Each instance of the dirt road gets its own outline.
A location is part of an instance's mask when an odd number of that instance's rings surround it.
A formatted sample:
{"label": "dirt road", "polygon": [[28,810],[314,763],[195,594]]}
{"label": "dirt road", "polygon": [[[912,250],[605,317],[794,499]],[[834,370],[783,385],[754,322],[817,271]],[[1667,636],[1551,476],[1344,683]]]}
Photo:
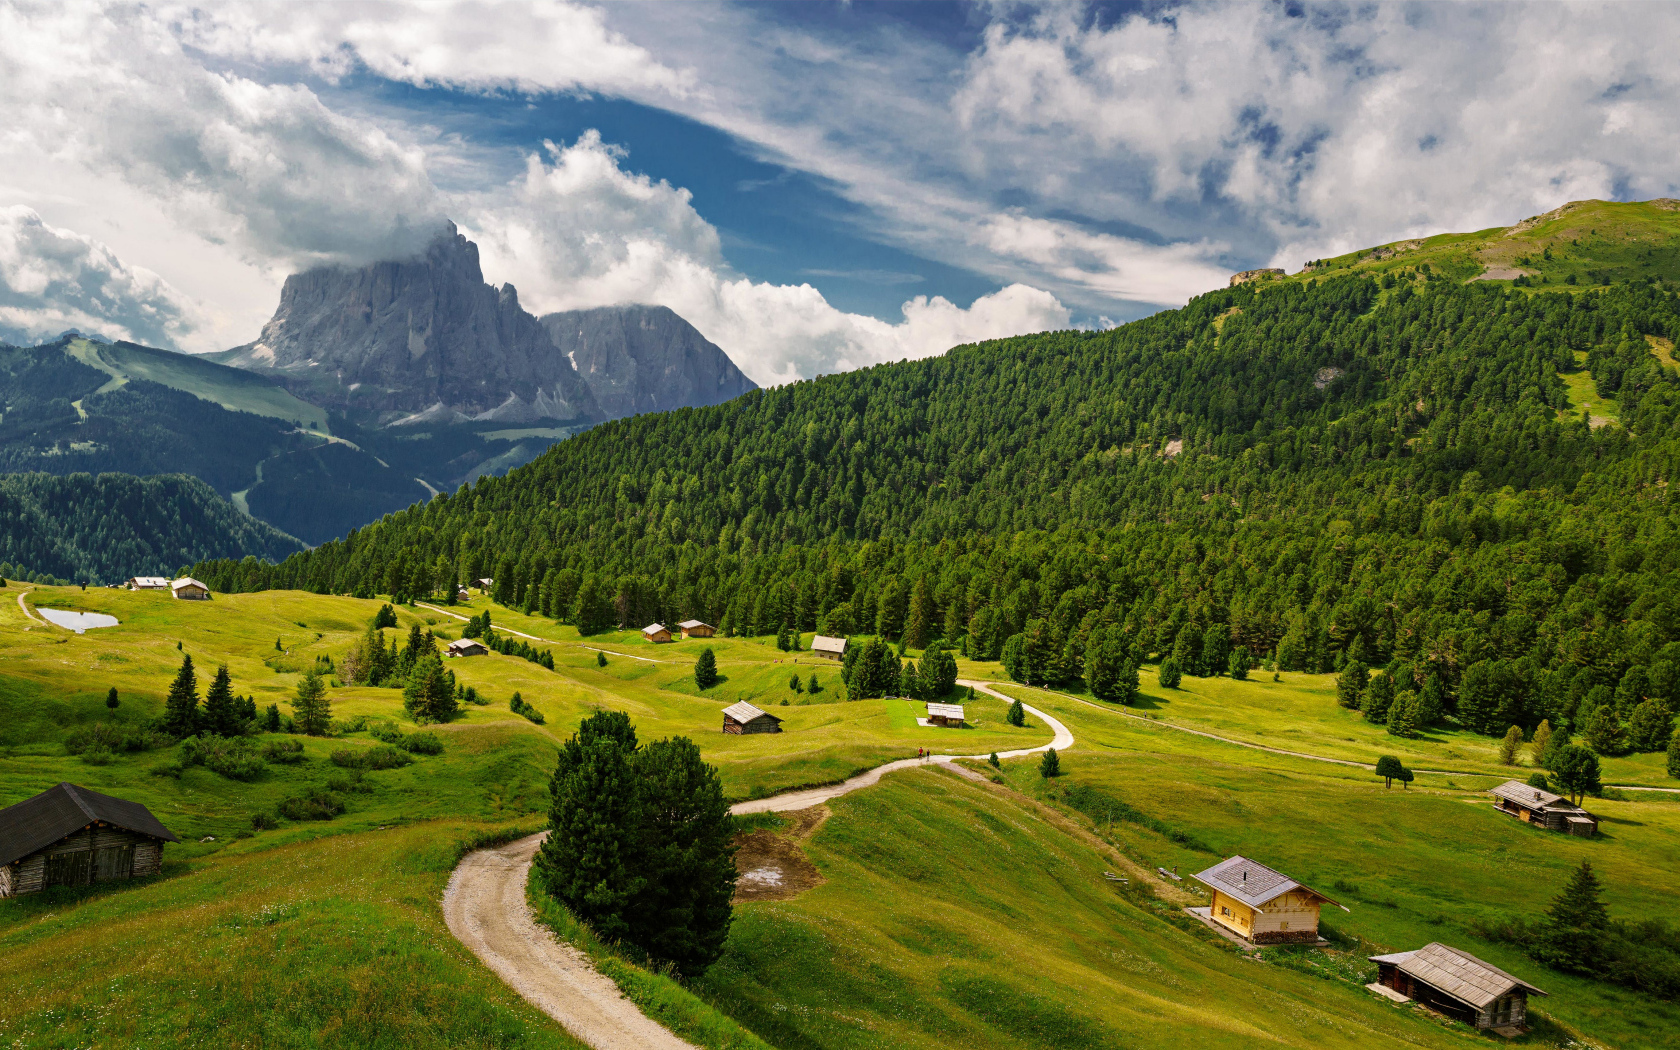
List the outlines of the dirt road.
{"label": "dirt road", "polygon": [[560,1023],[572,1035],[598,1050],[694,1050],[693,1044],[683,1041],[646,1016],[606,977],[597,972],[579,950],[560,942],[534,922],[524,895],[531,862],[546,832],[524,838],[499,848],[476,851],[464,858],[450,880],[442,904],[449,931],[527,1000]]}

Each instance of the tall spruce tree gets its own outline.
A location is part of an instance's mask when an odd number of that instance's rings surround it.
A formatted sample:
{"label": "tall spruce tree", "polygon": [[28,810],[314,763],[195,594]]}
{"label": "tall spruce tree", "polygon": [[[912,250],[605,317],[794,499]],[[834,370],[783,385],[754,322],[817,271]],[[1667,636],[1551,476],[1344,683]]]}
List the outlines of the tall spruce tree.
{"label": "tall spruce tree", "polygon": [[1592,751],[1578,745],[1570,744],[1558,750],[1551,769],[1559,784],[1568,794],[1572,803],[1578,804],[1585,795],[1600,788],[1600,764],[1598,756]]}
{"label": "tall spruce tree", "polygon": [[912,590],[904,628],[904,640],[910,648],[922,649],[930,641],[937,626],[937,609],[929,585],[928,578],[925,574],[918,578]]}
{"label": "tall spruce tree", "polygon": [[227,664],[220,665],[206,694],[203,715],[204,728],[209,732],[224,737],[231,737],[241,734],[243,724],[238,705],[231,689],[231,682]]}
{"label": "tall spruce tree", "polygon": [[326,684],[318,672],[311,667],[297,685],[292,703],[294,720],[298,731],[311,736],[325,736],[330,731],[332,718],[330,700],[327,694]]}
{"label": "tall spruce tree", "polygon": [[626,713],[602,711],[583,720],[577,732],[561,747],[551,785],[550,832],[538,854],[537,873],[548,891],[605,940],[630,939],[634,930],[628,912],[648,875],[639,868],[644,818],[632,760],[639,743]]}
{"label": "tall spruce tree", "polygon": [[198,732],[201,715],[199,705],[196,677],[190,655],[186,655],[168,690],[165,703],[164,731],[180,739],[191,736]]}
{"label": "tall spruce tree", "polygon": [[1357,659],[1349,659],[1337,679],[1337,700],[1339,705],[1350,710],[1359,709],[1369,684],[1369,674],[1366,665]]}
{"label": "tall spruce tree", "polygon": [[1605,944],[1610,924],[1608,911],[1602,899],[1602,886],[1588,860],[1583,860],[1549,909],[1535,954],[1544,964],[1560,970],[1596,974],[1601,970],[1605,955]]}
{"label": "tall spruce tree", "polygon": [[702,649],[696,661],[694,675],[697,688],[705,690],[714,686],[718,680],[718,673],[715,655],[711,646]]}
{"label": "tall spruce tree", "polygon": [[636,846],[637,870],[644,880],[628,911],[631,941],[655,959],[672,963],[681,975],[693,976],[705,971],[722,953],[732,920],[731,902],[737,875],[734,863],[733,822],[716,769],[705,764],[695,743],[679,737],[650,743],[633,754],[631,765],[640,798],[637,810],[642,819]]}

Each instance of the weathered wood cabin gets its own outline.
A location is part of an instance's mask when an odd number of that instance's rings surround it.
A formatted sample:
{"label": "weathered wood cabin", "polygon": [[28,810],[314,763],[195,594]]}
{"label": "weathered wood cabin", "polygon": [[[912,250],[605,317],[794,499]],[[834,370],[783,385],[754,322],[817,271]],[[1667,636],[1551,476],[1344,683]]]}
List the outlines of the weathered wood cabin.
{"label": "weathered wood cabin", "polygon": [[490,652],[487,646],[475,639],[458,639],[448,642],[445,651],[447,657],[466,657],[486,655]]}
{"label": "weathered wood cabin", "polygon": [[690,619],[682,622],[678,625],[683,639],[698,638],[712,638],[715,634],[715,627],[702,621]]}
{"label": "weathered wood cabin", "polygon": [[1528,823],[1554,831],[1564,832],[1580,837],[1592,837],[1596,834],[1598,822],[1595,816],[1563,797],[1515,780],[1510,780],[1489,790],[1496,800],[1494,804],[1500,811]]}
{"label": "weathered wood cabin", "polygon": [[722,731],[727,734],[738,735],[781,732],[781,719],[767,713],[744,700],[724,709]]}
{"label": "weathered wood cabin", "polygon": [[210,600],[211,592],[207,585],[190,577],[184,577],[173,581],[170,585],[173,595],[176,599],[189,600]]}
{"label": "weathered wood cabin", "polygon": [[843,659],[847,644],[847,640],[843,638],[816,635],[811,644],[810,650],[816,657],[838,661]]}
{"label": "weathered wood cabin", "polygon": [[1213,892],[1208,918],[1255,944],[1318,943],[1317,927],[1321,905],[1330,904],[1347,909],[1324,895],[1274,870],[1239,855],[1227,859],[1212,867],[1192,876]]}
{"label": "weathered wood cabin", "polygon": [[647,626],[642,629],[643,636],[648,642],[657,644],[662,643],[668,643],[673,640],[670,630],[662,624],[656,623]]}
{"label": "weathered wood cabin", "polygon": [[0,898],[35,892],[54,886],[81,886],[94,882],[150,875],[159,871],[163,843],[181,841],[142,805],[63,782],[31,798],[0,810]]}
{"label": "weathered wood cabin", "polygon": [[936,726],[961,728],[964,724],[964,709],[962,705],[929,702],[926,706],[927,710],[926,721],[931,725]]}
{"label": "weathered wood cabin", "polygon": [[1467,953],[1435,941],[1414,951],[1369,957],[1379,966],[1378,983],[1408,998],[1477,1028],[1526,1028],[1526,1006],[1528,995],[1548,995],[1544,991]]}
{"label": "weathered wood cabin", "polygon": [[494,586],[494,578],[477,578],[472,583],[473,586],[479,589],[481,593],[488,593]]}
{"label": "weathered wood cabin", "polygon": [[134,577],[127,581],[127,588],[131,590],[156,590],[161,591],[170,589],[171,585],[169,579],[162,577]]}

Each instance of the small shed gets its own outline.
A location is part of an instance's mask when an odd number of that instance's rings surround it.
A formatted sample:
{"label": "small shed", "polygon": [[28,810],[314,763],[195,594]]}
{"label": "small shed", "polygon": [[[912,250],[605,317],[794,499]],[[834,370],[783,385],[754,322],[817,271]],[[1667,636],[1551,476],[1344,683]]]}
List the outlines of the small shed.
{"label": "small shed", "polygon": [[93,882],[151,875],[160,870],[162,844],[181,840],[164,826],[142,805],[63,782],[35,796],[0,811],[0,898],[35,892],[54,886],[82,886]]}
{"label": "small shed", "polygon": [[747,702],[742,701],[724,709],[722,732],[735,735],[762,733],[781,733],[781,719],[767,713]]}
{"label": "small shed", "polygon": [[961,728],[964,724],[964,710],[963,705],[928,702],[927,707],[927,722],[933,726],[953,727]]}
{"label": "small shed", "polygon": [[672,641],[670,629],[659,623],[653,623],[643,628],[642,632],[646,640],[651,643],[668,643]]}
{"label": "small shed", "polygon": [[131,590],[170,590],[171,584],[167,578],[161,577],[137,576],[127,581],[127,588]]}
{"label": "small shed", "polygon": [[1345,907],[1316,891],[1268,867],[1238,855],[1192,876],[1213,892],[1208,918],[1255,944],[1305,943],[1314,945],[1319,939],[1317,929],[1320,909],[1323,904]]}
{"label": "small shed", "polygon": [[702,621],[692,619],[681,622],[678,626],[684,639],[695,638],[709,638],[715,636],[715,627]]}
{"label": "small shed", "polygon": [[1418,950],[1370,957],[1379,966],[1379,984],[1449,1016],[1480,1028],[1525,1027],[1528,995],[1548,995],[1544,991],[1465,952],[1435,941]]}
{"label": "small shed", "polygon": [[470,601],[471,597],[471,591],[466,587],[462,586],[457,588],[456,593],[456,597],[458,601]]}
{"label": "small shed", "polygon": [[1598,826],[1596,817],[1563,797],[1515,780],[1510,780],[1491,789],[1497,809],[1517,819],[1549,830],[1569,833],[1581,837],[1594,837]]}
{"label": "small shed", "polygon": [[189,600],[209,600],[212,595],[207,585],[190,577],[183,577],[172,582],[170,586],[176,599]]}
{"label": "small shed", "polygon": [[450,657],[466,657],[487,655],[489,651],[488,647],[476,639],[467,639],[463,638],[450,641],[445,648],[445,656]]}
{"label": "small shed", "polygon": [[494,578],[478,578],[473,581],[472,585],[480,590],[481,593],[487,593],[494,585]]}
{"label": "small shed", "polygon": [[847,640],[843,638],[816,635],[812,642],[810,651],[818,657],[838,661],[843,659],[847,644]]}

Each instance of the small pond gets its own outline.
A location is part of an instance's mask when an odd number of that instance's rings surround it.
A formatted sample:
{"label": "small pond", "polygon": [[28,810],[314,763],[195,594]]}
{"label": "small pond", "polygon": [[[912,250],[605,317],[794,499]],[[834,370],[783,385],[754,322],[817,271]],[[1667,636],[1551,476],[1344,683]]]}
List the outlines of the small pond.
{"label": "small pond", "polygon": [[59,626],[71,629],[80,634],[89,629],[117,626],[119,622],[116,617],[106,614],[59,610],[37,607],[37,611],[51,622]]}

